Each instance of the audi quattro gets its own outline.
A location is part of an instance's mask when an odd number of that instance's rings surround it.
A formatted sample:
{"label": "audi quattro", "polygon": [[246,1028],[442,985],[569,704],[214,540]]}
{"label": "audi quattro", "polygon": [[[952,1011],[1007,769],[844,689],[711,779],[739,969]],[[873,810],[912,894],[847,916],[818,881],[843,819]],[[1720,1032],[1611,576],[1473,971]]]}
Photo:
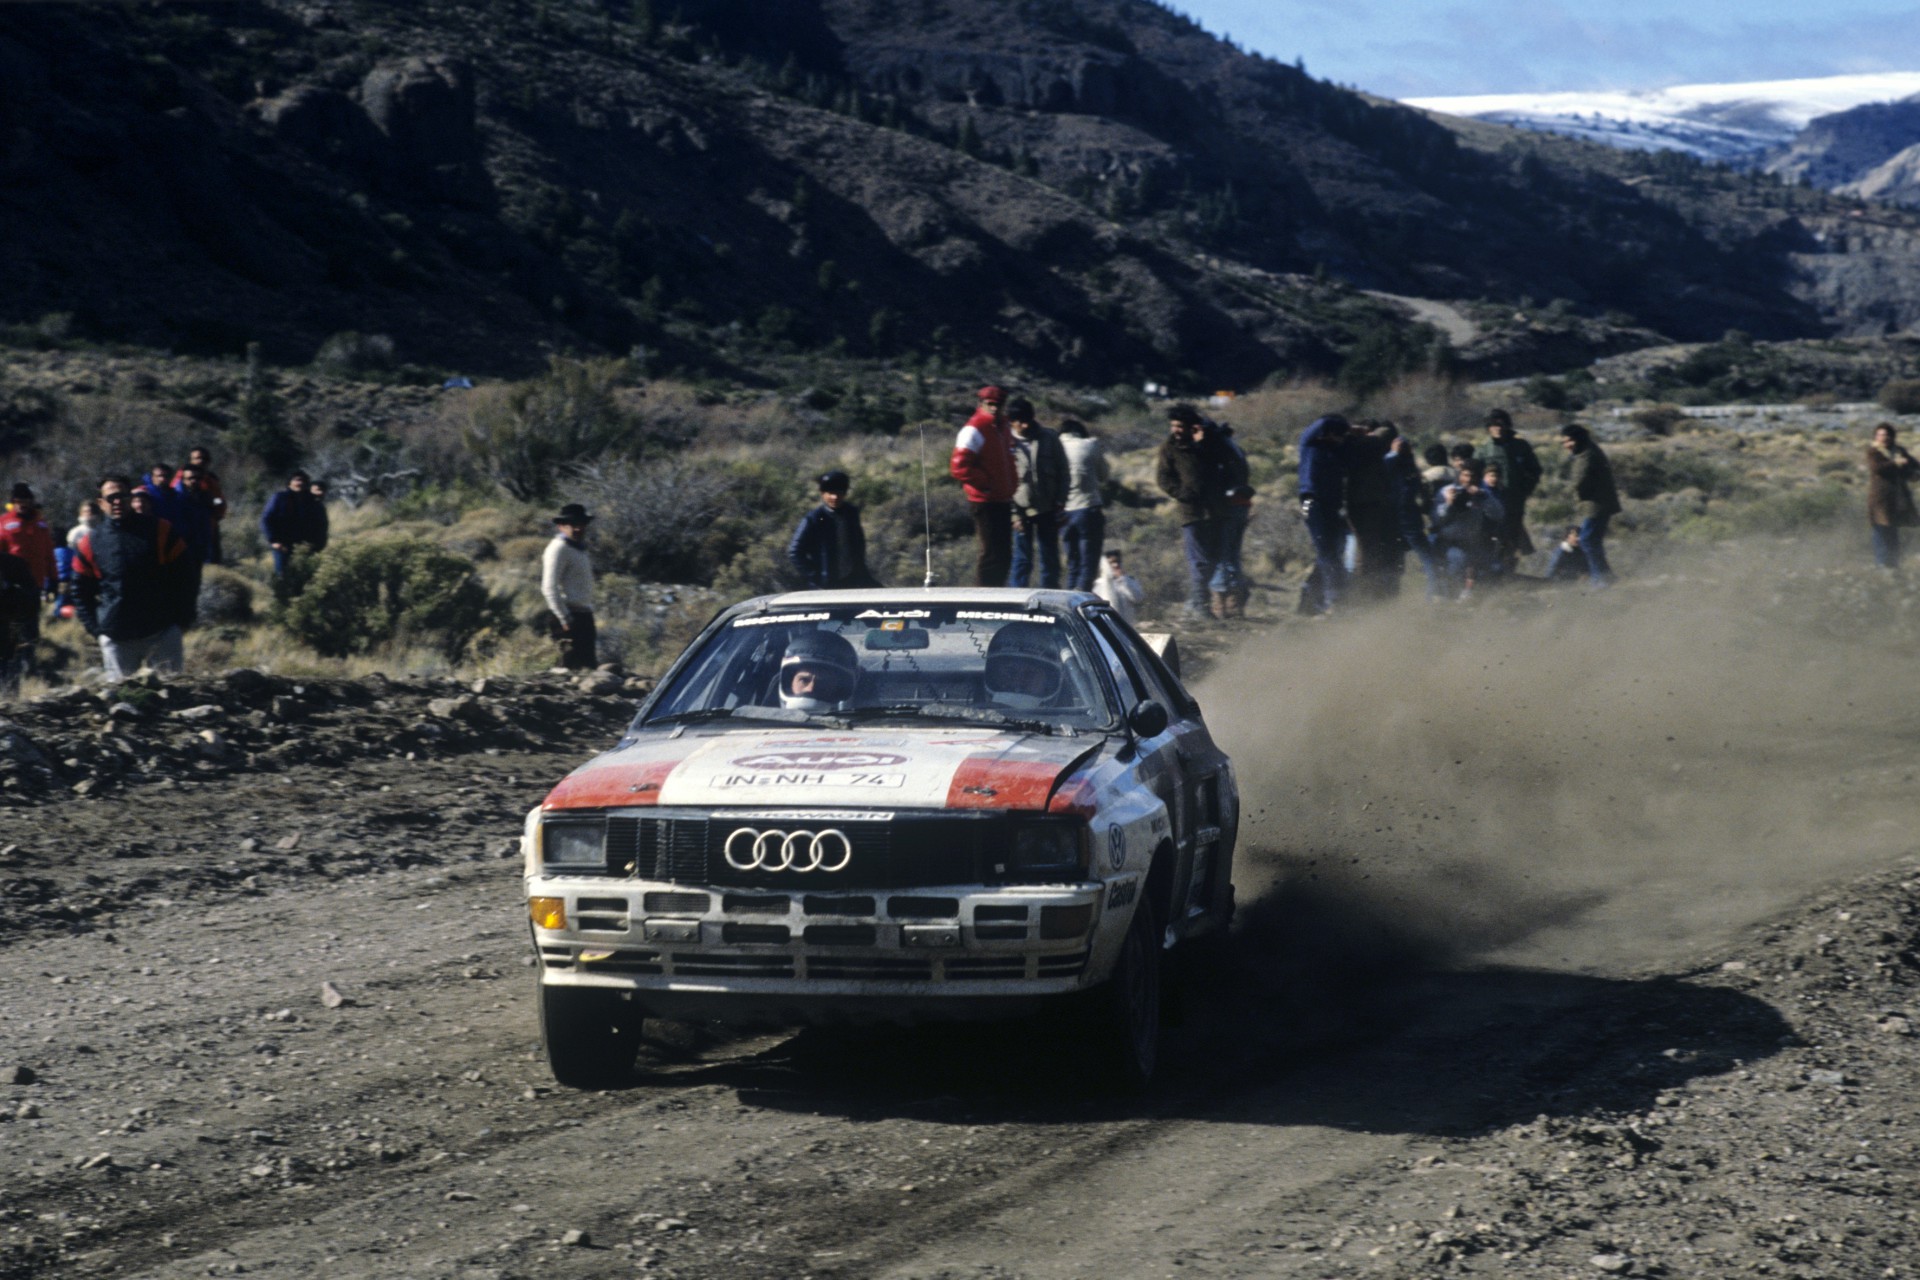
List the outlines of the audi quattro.
{"label": "audi quattro", "polygon": [[1124,1086],[1144,1086],[1158,1061],[1162,976],[1170,951],[1228,925],[1239,806],[1233,771],[1171,665],[1096,596],[1060,590],[810,591],[748,600],[720,613],[668,670],[615,747],[567,775],[527,817],[523,842],[543,1041],[553,1074],[566,1085],[599,1088],[631,1074],[645,1017],[757,1025],[1000,1017],[1061,1001],[1078,1006],[1103,1068]]}

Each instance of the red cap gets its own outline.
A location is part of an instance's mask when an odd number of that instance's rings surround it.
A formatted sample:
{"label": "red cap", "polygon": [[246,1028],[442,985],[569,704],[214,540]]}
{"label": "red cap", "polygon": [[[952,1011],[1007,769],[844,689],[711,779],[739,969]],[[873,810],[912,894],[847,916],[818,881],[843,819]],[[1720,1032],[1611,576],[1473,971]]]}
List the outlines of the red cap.
{"label": "red cap", "polygon": [[1002,388],[992,385],[981,387],[977,394],[979,400],[1003,401],[1005,397]]}

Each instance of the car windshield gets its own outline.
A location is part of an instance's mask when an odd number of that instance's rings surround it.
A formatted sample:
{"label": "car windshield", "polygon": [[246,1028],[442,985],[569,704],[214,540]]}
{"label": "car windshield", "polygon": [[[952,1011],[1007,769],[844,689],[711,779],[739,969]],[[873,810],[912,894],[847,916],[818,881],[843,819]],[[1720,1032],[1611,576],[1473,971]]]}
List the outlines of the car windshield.
{"label": "car windshield", "polygon": [[859,604],[744,615],[730,619],[710,634],[645,716],[644,724],[737,718],[943,719],[971,723],[1004,723],[1065,730],[1111,728],[1115,717],[1079,630],[1066,615],[964,604],[891,607]]}

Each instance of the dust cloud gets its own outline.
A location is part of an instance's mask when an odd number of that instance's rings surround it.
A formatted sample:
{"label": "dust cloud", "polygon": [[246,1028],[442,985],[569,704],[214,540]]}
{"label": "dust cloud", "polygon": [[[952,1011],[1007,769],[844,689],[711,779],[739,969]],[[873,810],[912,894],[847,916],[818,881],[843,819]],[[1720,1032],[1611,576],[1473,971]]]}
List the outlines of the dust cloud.
{"label": "dust cloud", "polygon": [[1683,963],[1825,882],[1883,864],[1920,846],[1914,801],[1920,714],[1913,661],[1867,637],[1839,642],[1788,620],[1770,594],[1771,561],[1720,562],[1709,577],[1672,572],[1599,592],[1518,589],[1474,607],[1424,605],[1412,576],[1403,600],[1325,621],[1284,626],[1249,640],[1214,667],[1196,691],[1239,774],[1244,815],[1236,876],[1245,922],[1256,940],[1284,931],[1295,947],[1321,942],[1386,963],[1487,961],[1623,974]]}

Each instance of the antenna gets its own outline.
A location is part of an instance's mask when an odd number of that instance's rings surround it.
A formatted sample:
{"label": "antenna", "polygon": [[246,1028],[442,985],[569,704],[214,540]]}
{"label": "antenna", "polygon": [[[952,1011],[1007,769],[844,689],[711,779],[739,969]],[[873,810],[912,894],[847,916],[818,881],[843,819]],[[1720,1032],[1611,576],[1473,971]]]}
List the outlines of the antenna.
{"label": "antenna", "polygon": [[920,451],[920,465],[923,493],[923,514],[925,534],[925,574],[923,588],[931,589],[935,583],[932,562],[932,549],[929,488],[925,436],[926,425],[923,420],[919,425]]}

